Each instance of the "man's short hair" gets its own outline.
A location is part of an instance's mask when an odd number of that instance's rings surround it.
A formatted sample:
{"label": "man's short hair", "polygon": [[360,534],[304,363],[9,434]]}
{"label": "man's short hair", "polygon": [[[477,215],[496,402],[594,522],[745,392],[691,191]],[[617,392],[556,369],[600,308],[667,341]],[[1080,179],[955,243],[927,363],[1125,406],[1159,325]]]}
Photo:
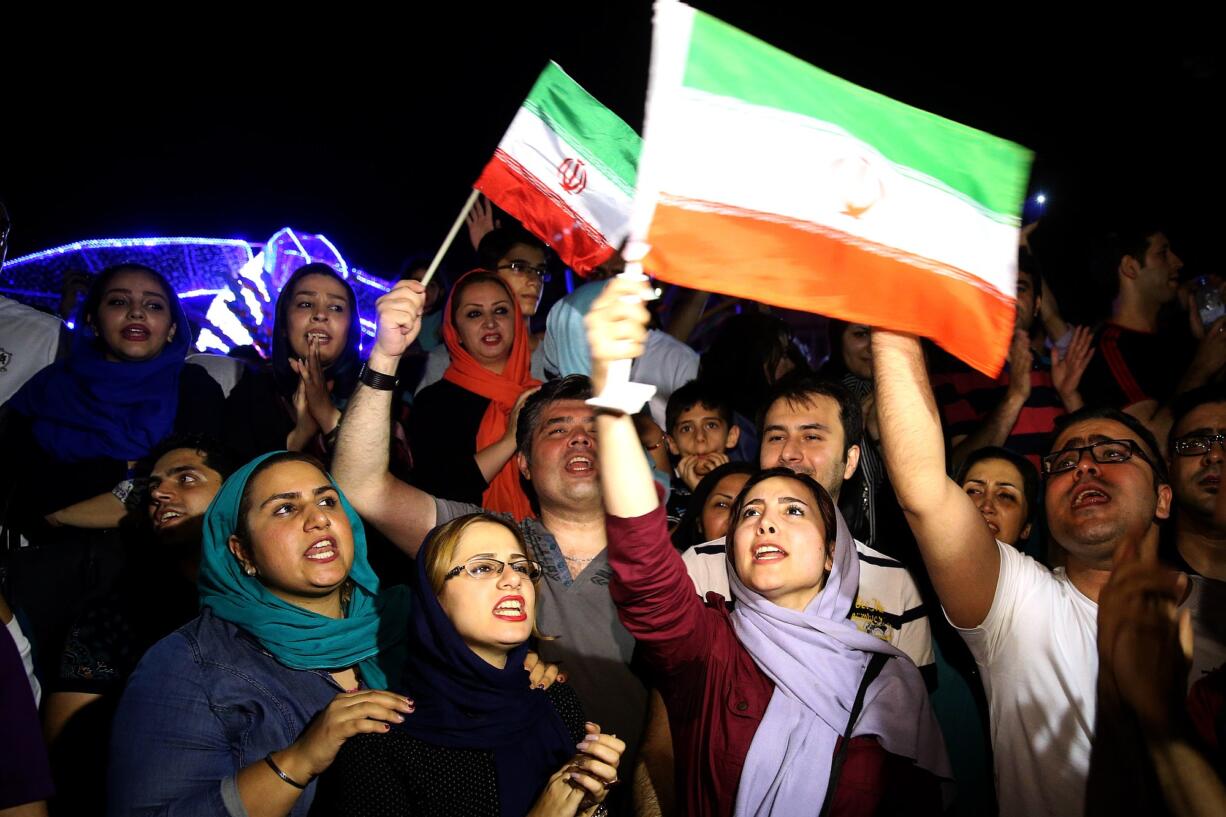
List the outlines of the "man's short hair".
{"label": "man's short hair", "polygon": [[544,242],[518,225],[498,228],[487,233],[480,242],[477,250],[480,266],[484,269],[491,271],[496,271],[499,260],[505,257],[515,245],[522,244],[536,248],[543,252],[547,253],[547,248]]}
{"label": "man's short hair", "polygon": [[1094,250],[1093,267],[1094,276],[1100,283],[1105,295],[1109,295],[1108,303],[1112,302],[1119,294],[1118,269],[1124,257],[1131,257],[1143,266],[1153,236],[1164,231],[1162,226],[1155,221],[1147,220],[1133,220],[1121,224],[1116,229],[1100,238]]}
{"label": "man's short hair", "polygon": [[1063,432],[1069,427],[1085,421],[1099,419],[1111,420],[1127,427],[1140,441],[1153,465],[1158,484],[1169,484],[1165,461],[1161,454],[1158,442],[1151,430],[1135,417],[1117,409],[1098,407],[1087,407],[1063,416],[1056,420],[1049,447],[1049,453],[1055,453],[1054,445]]}
{"label": "man's short hair", "polygon": [[1226,403],[1226,384],[1211,383],[1197,388],[1180,395],[1173,400],[1171,406],[1172,422],[1168,436],[1168,452],[1173,453],[1173,446],[1175,439],[1175,429],[1184,418],[1195,409],[1203,405],[1215,403]]}
{"label": "man's short hair", "polygon": [[516,429],[517,450],[530,457],[531,442],[545,410],[551,403],[564,400],[587,400],[593,396],[591,380],[585,375],[574,374],[564,377],[548,381],[535,393],[526,400],[520,412]]}
{"label": "man's short hair", "polygon": [[666,409],[666,431],[671,434],[682,414],[699,405],[714,411],[727,426],[731,427],[733,423],[733,412],[731,404],[725,400],[721,394],[704,381],[692,380],[675,390],[668,399]]}
{"label": "man's short hair", "polygon": [[809,376],[786,378],[771,391],[757,420],[756,428],[759,440],[764,437],[765,418],[771,407],[780,400],[785,400],[792,406],[811,405],[818,396],[833,399],[839,407],[839,414],[844,436],[844,454],[854,445],[859,445],[863,432],[863,419],[861,403],[845,386],[838,382]]}
{"label": "man's short hair", "polygon": [[215,471],[224,479],[228,478],[237,468],[233,454],[224,444],[207,434],[192,432],[176,432],[169,435],[154,446],[148,455],[139,462],[136,471],[141,477],[148,477],[159,459],[174,450],[189,449],[199,452],[205,465]]}

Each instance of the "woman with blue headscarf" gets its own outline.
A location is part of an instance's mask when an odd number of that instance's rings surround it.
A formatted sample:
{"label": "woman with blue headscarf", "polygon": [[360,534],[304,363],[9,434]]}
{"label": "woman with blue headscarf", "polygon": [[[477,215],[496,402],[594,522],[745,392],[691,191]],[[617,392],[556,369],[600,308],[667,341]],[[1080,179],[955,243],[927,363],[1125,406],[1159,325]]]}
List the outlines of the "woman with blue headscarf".
{"label": "woman with blue headscarf", "polygon": [[139,264],[119,264],[98,274],[86,297],[72,337],[70,355],[37,372],[5,406],[0,448],[0,529],[15,547],[19,535],[35,547],[25,548],[9,563],[11,600],[27,617],[44,679],[54,676],[68,624],[88,600],[108,591],[123,559],[118,524],[125,514],[135,463],[173,431],[218,434],[223,396],[220,388],[202,368],[184,362],[192,343],[189,325],[173,289],[159,272]]}
{"label": "woman with blue headscarf", "polygon": [[408,596],[402,587],[383,593],[367,559],[363,523],[316,459],[300,453],[279,452],[254,459],[226,481],[206,512],[199,579],[202,609],[199,616],[154,646],[137,667],[121,700],[112,736],[109,803],[112,814],[241,815],[304,815],[314,797],[314,778],[329,766],[344,741],[357,733],[385,731],[413,711],[409,699],[383,690],[397,683],[404,660],[403,645]]}

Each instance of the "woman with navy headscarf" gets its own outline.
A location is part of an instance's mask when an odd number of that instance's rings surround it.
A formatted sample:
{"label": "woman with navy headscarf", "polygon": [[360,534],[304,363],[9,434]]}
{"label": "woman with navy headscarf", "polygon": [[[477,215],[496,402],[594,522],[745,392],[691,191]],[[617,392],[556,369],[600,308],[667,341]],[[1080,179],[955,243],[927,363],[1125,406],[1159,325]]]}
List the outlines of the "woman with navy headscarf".
{"label": "woman with navy headscarf", "polygon": [[202,368],[185,363],[192,342],[189,325],[174,290],[160,273],[143,265],[127,263],[109,267],[96,277],[86,297],[72,337],[70,355],[35,374],[4,407],[0,440],[0,529],[14,546],[19,535],[33,545],[11,558],[9,593],[28,618],[44,678],[53,675],[68,624],[87,601],[108,590],[123,561],[118,527],[132,494],[130,481],[135,463],[172,431],[218,433],[223,400],[221,389]]}
{"label": "woman with navy headscarf", "polygon": [[227,441],[241,461],[272,450],[284,449],[311,453],[327,463],[342,411],[356,385],[360,367],[360,328],[358,306],[352,286],[330,266],[322,263],[309,263],[296,270],[283,285],[276,303],[271,368],[247,370],[227,398]]}

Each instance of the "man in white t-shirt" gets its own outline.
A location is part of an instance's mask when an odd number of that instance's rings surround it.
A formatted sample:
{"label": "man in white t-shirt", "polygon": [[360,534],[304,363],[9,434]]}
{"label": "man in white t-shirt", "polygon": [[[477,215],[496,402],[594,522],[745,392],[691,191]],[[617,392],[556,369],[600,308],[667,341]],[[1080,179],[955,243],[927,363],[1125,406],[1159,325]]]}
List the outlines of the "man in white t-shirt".
{"label": "man in white t-shirt", "polygon": [[30,377],[55,360],[58,348],[61,323],[58,318],[4,297],[0,295],[0,405],[6,403]]}
{"label": "man in white t-shirt", "polygon": [[915,337],[874,330],[873,351],[877,407],[884,456],[889,474],[949,621],[959,629],[981,669],[990,712],[998,798],[1001,816],[1082,815],[1094,731],[1097,670],[1097,598],[1111,574],[1113,553],[1124,544],[1153,543],[1170,511],[1171,491],[1154,436],[1137,419],[1114,410],[1083,410],[1063,418],[1044,464],[1045,507],[1050,535],[1067,553],[1066,567],[1050,570],[1007,545],[996,542],[971,499],[946,474],[943,436],[920,345]]}
{"label": "man in white t-shirt", "polygon": [[[761,468],[783,467],[812,477],[826,489],[837,503],[842,484],[854,474],[859,464],[860,448],[852,441],[861,439],[862,411],[860,401],[838,382],[803,379],[790,382],[773,393],[758,434],[761,441],[759,464]],[[862,631],[876,636],[902,650],[917,664],[930,688],[934,687],[936,672],[929,619],[914,579],[902,564],[856,540],[860,566],[860,585],[851,618]],[[688,549],[682,557],[701,596],[714,591],[730,601],[725,544],[723,538]],[[847,525],[835,508],[839,526]]]}

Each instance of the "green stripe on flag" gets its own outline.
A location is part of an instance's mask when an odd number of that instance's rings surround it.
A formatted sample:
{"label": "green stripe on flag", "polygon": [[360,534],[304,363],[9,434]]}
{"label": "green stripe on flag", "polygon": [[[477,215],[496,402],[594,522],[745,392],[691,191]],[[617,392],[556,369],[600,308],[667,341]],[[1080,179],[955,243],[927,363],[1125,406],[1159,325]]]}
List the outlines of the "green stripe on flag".
{"label": "green stripe on flag", "polygon": [[555,62],[550,62],[537,80],[524,103],[524,107],[530,110],[578,151],[587,162],[599,170],[628,195],[633,196],[642,141],[639,135],[623,121],[575,82]]}
{"label": "green stripe on flag", "polygon": [[683,84],[689,88],[810,117],[837,125],[893,162],[924,174],[999,215],[1016,220],[1025,195],[1031,152],[1016,144],[894,100],[834,76],[709,15],[696,11]]}

